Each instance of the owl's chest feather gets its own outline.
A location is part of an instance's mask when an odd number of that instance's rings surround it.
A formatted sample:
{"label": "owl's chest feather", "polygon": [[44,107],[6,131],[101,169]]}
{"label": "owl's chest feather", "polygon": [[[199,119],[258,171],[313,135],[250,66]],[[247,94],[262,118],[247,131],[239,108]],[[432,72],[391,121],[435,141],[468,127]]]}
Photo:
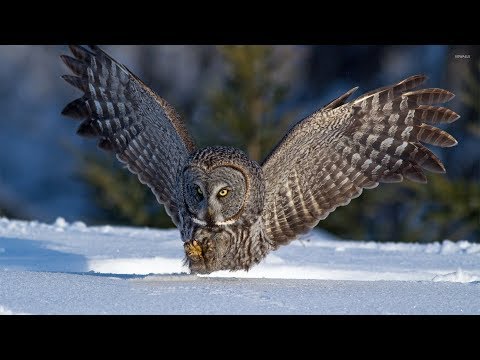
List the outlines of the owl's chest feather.
{"label": "owl's chest feather", "polygon": [[192,225],[181,234],[184,240],[185,258],[185,264],[188,265],[192,273],[208,273],[219,270],[247,270],[262,260],[265,256],[273,247],[266,237],[262,226],[261,219],[256,219],[258,220],[250,224],[238,224],[227,226],[222,226],[210,227],[200,226],[192,221],[186,221]]}

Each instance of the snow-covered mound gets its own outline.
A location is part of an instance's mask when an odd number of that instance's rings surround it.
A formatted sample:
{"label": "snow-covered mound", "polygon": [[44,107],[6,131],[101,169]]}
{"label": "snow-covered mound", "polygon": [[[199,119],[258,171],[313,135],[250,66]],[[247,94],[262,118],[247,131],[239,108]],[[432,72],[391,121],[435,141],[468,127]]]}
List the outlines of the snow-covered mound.
{"label": "snow-covered mound", "polygon": [[183,248],[177,229],[161,230],[110,226],[88,227],[82,222],[68,223],[60,217],[53,225],[0,218],[0,314],[39,313],[223,313],[458,313],[480,313],[480,244],[446,241],[426,245],[414,244],[359,242],[338,240],[328,233],[316,231],[272,253],[260,264],[248,272],[219,272],[204,276],[188,275],[188,269],[182,266]]}

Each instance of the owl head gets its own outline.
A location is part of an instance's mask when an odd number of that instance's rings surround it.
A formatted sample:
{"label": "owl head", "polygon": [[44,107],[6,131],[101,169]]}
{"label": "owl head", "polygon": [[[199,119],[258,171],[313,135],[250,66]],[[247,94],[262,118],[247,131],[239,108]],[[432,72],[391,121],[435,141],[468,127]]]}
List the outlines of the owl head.
{"label": "owl head", "polygon": [[237,224],[243,224],[258,217],[263,209],[264,191],[264,185],[261,168],[256,162],[250,160],[245,153],[237,149],[218,146],[199,150],[192,155],[182,173],[183,195],[186,207],[194,223],[208,227],[227,226]]}

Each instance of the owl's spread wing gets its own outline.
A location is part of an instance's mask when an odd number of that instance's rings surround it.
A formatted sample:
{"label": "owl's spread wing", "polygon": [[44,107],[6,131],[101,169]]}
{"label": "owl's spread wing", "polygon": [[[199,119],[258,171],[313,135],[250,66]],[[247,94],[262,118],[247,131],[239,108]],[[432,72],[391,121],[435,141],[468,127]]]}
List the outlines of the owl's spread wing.
{"label": "owl's spread wing", "polygon": [[67,116],[83,119],[77,131],[79,135],[99,138],[99,147],[116,153],[117,157],[132,173],[137,174],[140,181],[150,187],[160,204],[164,204],[167,212],[175,224],[178,224],[178,202],[176,196],[176,175],[195,146],[178,114],[166,101],[157,95],[124,66],[117,62],[96,46],[92,46],[88,49],[80,46],[70,46],[73,57],[62,55],[62,59],[75,75],[63,75],[65,81],[85,92],[82,97],[68,104],[61,113]]}
{"label": "owl's spread wing", "polygon": [[278,246],[290,242],[299,234],[307,232],[338,207],[346,205],[361,194],[364,188],[374,188],[381,182],[401,182],[403,178],[422,183],[427,181],[422,169],[440,173],[445,172],[445,168],[439,159],[419,142],[445,147],[456,146],[456,140],[446,132],[430,125],[453,122],[460,116],[446,108],[431,105],[447,102],[455,96],[443,89],[429,89],[413,90],[426,80],[426,76],[418,75],[408,78],[396,84],[372,91],[351,102],[344,104],[346,94],[295,125],[265,160],[262,166],[266,180],[266,204],[262,215],[267,234]]}

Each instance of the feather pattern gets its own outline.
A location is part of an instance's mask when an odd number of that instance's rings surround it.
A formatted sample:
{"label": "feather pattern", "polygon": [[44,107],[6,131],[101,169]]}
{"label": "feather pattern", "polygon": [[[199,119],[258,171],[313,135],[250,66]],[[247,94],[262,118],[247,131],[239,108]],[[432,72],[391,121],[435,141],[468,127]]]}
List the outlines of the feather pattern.
{"label": "feather pattern", "polygon": [[61,58],[75,75],[64,75],[63,79],[84,92],[82,97],[71,102],[63,109],[62,114],[77,119],[83,119],[78,128],[77,133],[83,136],[98,138],[100,148],[116,153],[118,159],[125,164],[130,171],[136,174],[141,182],[149,186],[155,195],[159,203],[163,204],[175,224],[179,223],[178,212],[179,202],[176,186],[178,174],[191,152],[195,150],[195,145],[188,133],[185,125],[176,112],[166,101],[157,95],[124,66],[117,62],[95,45],[88,49],[81,46],[70,46],[73,57],[62,54]]}
{"label": "feather pattern", "polygon": [[[455,146],[457,142],[451,135],[431,125],[453,122],[460,117],[452,110],[434,105],[450,101],[454,95],[446,90],[434,88],[414,90],[427,79],[422,75],[415,75],[396,84],[371,91],[346,104],[345,100],[355,89],[348,92],[294,126],[265,160],[262,165],[266,182],[266,205],[262,215],[267,236],[273,240],[277,246],[288,243],[300,234],[308,231],[338,207],[346,205],[361,194],[364,188],[374,188],[381,182],[399,182],[405,179],[423,183],[427,181],[424,170],[442,173],[446,171],[440,160],[420,142],[443,147]],[[287,169],[283,164],[291,164]]]}

